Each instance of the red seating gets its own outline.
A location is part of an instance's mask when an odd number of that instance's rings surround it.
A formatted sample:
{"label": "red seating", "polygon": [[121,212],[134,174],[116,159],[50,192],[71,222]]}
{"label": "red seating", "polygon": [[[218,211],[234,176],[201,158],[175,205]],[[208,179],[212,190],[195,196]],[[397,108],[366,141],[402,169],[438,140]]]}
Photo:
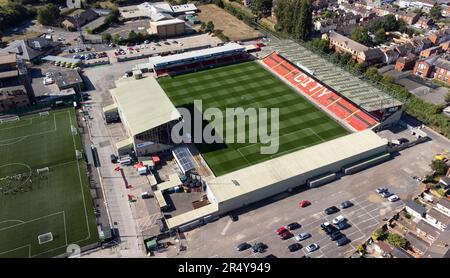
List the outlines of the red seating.
{"label": "red seating", "polygon": [[290,63],[282,57],[275,53],[273,53],[265,58],[261,61],[273,71],[288,81],[298,89],[301,93],[311,97],[313,101],[320,105],[341,119],[346,121],[350,126],[359,131],[369,128],[377,124],[377,121],[370,115],[362,111],[356,106],[339,94],[329,89],[323,84],[308,75]]}

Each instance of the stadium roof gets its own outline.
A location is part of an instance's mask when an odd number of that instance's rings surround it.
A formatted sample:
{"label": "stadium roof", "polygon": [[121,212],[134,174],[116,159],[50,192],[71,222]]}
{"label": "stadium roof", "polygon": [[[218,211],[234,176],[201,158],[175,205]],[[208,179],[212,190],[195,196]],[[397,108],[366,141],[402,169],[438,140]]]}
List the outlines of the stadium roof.
{"label": "stadium roof", "polygon": [[116,81],[116,88],[110,90],[111,93],[122,115],[126,119],[122,119],[130,130],[133,136],[161,125],[181,117],[178,111],[167,96],[156,80],[152,76],[148,76],[141,79],[126,78]]}
{"label": "stadium roof", "polygon": [[303,66],[312,71],[315,77],[334,90],[365,110],[370,112],[393,107],[401,106],[403,103],[383,92],[379,89],[365,81],[340,68],[319,55],[290,40],[282,40],[273,37],[267,46],[273,49],[292,62]]}
{"label": "stadium roof", "polygon": [[303,174],[308,175],[306,178],[311,178],[315,175],[316,169],[338,162],[387,145],[386,139],[383,139],[370,130],[366,130],[360,132],[351,134],[304,149],[300,150],[254,165],[217,177],[207,182],[208,186],[215,197],[218,203],[222,202],[253,191],[259,190],[278,183]]}
{"label": "stadium roof", "polygon": [[150,57],[149,60],[150,65],[154,67],[169,64],[180,62],[180,61],[192,59],[193,60],[198,59],[204,57],[213,56],[222,53],[227,52],[231,52],[244,51],[245,47],[240,45],[236,43],[229,43],[222,46],[215,47],[206,49],[192,51],[179,54],[172,55],[166,56],[158,56]]}

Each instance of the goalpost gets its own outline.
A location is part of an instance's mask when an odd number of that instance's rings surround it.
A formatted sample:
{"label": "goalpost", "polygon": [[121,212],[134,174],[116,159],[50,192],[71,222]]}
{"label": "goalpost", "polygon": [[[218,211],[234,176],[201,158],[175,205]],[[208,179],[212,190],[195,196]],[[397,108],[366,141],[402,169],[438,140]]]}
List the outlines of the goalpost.
{"label": "goalpost", "polygon": [[48,116],[49,114],[49,112],[47,111],[43,112],[39,112],[39,116]]}
{"label": "goalpost", "polygon": [[51,232],[49,232],[44,234],[38,235],[38,239],[39,245],[49,242],[53,241],[53,236]]}
{"label": "goalpost", "polygon": [[48,173],[49,171],[49,167],[43,167],[45,168],[41,168],[36,170],[37,172],[37,174]]}
{"label": "goalpost", "polygon": [[17,116],[13,116],[2,118],[0,118],[0,124],[1,124],[9,122],[17,121],[21,118],[20,117],[16,115]]}

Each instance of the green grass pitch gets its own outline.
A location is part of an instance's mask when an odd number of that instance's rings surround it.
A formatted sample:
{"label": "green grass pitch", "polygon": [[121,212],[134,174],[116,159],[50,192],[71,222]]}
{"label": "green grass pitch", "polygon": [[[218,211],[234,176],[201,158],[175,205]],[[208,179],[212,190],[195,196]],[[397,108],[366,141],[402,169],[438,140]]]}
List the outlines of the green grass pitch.
{"label": "green grass pitch", "polygon": [[220,109],[241,107],[245,109],[251,107],[279,108],[279,139],[280,143],[278,152],[273,155],[265,155],[260,153],[260,143],[255,144],[241,143],[208,145],[205,143],[197,145],[199,150],[214,173],[217,176],[297,150],[348,134],[346,130],[327,115],[281,81],[256,62],[247,62],[173,77],[162,78],[158,81],[176,107],[187,107],[192,106],[193,100],[202,100],[203,110],[209,107],[216,107]]}
{"label": "green grass pitch", "polygon": [[[71,130],[71,125],[78,128],[74,109],[67,109],[51,112],[46,116],[33,115],[22,118],[18,121],[0,124],[0,257],[51,257],[65,253],[68,245],[73,244],[84,246],[95,243],[99,241],[93,209],[92,199],[90,194],[86,166],[83,160],[77,160],[75,150],[82,150],[82,143],[79,135],[74,135]],[[49,232],[53,233],[53,241],[39,244],[38,236]],[[38,175],[36,169],[48,167],[50,172]]]}

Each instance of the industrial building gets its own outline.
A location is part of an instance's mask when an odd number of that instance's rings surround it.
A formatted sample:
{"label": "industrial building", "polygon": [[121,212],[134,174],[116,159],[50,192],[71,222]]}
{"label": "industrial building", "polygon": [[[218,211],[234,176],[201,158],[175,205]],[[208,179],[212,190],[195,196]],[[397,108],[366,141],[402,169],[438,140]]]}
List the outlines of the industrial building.
{"label": "industrial building", "polygon": [[116,81],[116,88],[109,90],[115,103],[103,108],[105,120],[120,117],[121,120],[129,137],[116,145],[119,155],[131,154],[134,149],[137,156],[141,156],[170,149],[173,145],[170,138],[170,132],[171,128],[181,117],[175,107],[155,79],[151,75],[140,79],[128,78],[124,78]]}
{"label": "industrial building", "polygon": [[183,35],[185,32],[185,23],[183,20],[176,18],[172,19],[171,19],[159,21],[151,21],[150,24],[150,28],[148,29],[148,33],[150,34],[154,34],[158,36],[163,38],[176,36]]}
{"label": "industrial building", "polygon": [[338,174],[344,174],[363,169],[390,158],[387,152],[387,141],[368,129],[364,131],[358,132],[291,153],[211,179],[206,182],[206,193],[210,204],[166,220],[169,228],[178,228],[185,230],[205,223],[218,216],[269,197],[303,185],[315,186],[316,181],[323,184],[336,178]]}

